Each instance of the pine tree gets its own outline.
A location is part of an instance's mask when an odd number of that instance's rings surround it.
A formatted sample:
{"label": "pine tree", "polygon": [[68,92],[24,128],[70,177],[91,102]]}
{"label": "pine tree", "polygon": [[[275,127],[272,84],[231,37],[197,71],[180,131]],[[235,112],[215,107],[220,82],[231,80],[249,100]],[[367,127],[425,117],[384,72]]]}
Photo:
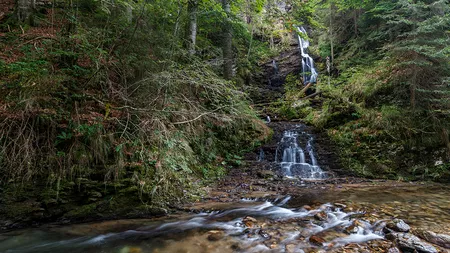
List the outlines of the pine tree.
{"label": "pine tree", "polygon": [[409,93],[409,102],[411,110],[416,113],[425,115],[433,120],[431,122],[435,132],[442,134],[450,153],[450,147],[448,143],[448,133],[450,114],[450,49],[450,38],[449,34],[450,28],[450,8],[448,0],[415,1],[411,0],[399,0],[391,10],[384,17],[387,21],[387,32],[392,40],[385,48],[388,56],[393,62],[391,80],[397,85],[402,87],[405,93]]}

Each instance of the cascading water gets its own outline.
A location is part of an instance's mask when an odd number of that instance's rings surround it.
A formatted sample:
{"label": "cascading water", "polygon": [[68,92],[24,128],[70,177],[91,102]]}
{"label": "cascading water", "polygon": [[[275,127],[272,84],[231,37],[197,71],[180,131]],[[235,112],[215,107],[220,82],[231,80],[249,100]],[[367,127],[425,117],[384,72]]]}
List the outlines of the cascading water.
{"label": "cascading water", "polygon": [[[287,176],[298,176],[304,179],[322,179],[326,178],[326,173],[322,171],[316,160],[313,145],[314,140],[313,136],[304,132],[299,132],[295,130],[285,131],[282,138],[277,147],[275,161],[280,163],[283,173]],[[299,143],[299,136],[303,139],[307,139],[305,147],[307,153],[307,157],[304,150]]]}
{"label": "cascading water", "polygon": [[[156,222],[148,224],[143,224],[127,229],[117,229],[113,232],[98,234],[90,234],[83,229],[84,234],[67,236],[63,234],[56,236],[54,232],[45,230],[32,232],[27,231],[0,239],[0,252],[21,253],[70,252],[76,253],[105,252],[127,253],[138,252],[221,252],[226,253],[243,252],[309,252],[313,248],[320,249],[320,252],[331,250],[337,250],[341,247],[354,243],[362,243],[374,240],[380,240],[384,239],[383,226],[378,226],[376,222],[371,223],[359,218],[365,213],[342,211],[339,207],[328,204],[324,204],[314,209],[310,208],[292,208],[284,207],[291,198],[287,197],[278,202],[256,202],[244,200],[233,209],[217,212],[201,213],[174,221],[168,220],[160,225]],[[318,245],[313,239],[322,233],[328,233],[340,235],[325,240]],[[292,247],[290,251],[284,250]],[[319,215],[320,220],[316,219]]]}
{"label": "cascading water", "polygon": [[264,161],[265,157],[265,154],[262,148],[261,147],[260,152],[258,156],[258,162],[260,162]]}
{"label": "cascading water", "polygon": [[278,75],[279,73],[278,65],[277,64],[275,60],[272,60],[272,66],[274,71],[274,75]]}
{"label": "cascading water", "polygon": [[316,83],[317,81],[318,74],[314,66],[314,62],[312,58],[310,57],[308,53],[309,41],[305,39],[304,39],[299,35],[302,34],[307,35],[307,33],[304,27],[296,27],[299,33],[297,36],[298,38],[299,44],[299,48],[302,58],[302,72],[303,82],[305,86],[309,83]]}

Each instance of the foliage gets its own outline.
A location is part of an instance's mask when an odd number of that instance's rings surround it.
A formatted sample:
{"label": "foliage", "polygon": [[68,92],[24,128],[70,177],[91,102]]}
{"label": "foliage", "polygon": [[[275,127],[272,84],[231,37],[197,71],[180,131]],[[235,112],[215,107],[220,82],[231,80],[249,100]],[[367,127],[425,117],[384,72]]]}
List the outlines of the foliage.
{"label": "foliage", "polygon": [[[199,1],[198,18],[197,55],[189,55],[185,47],[185,28],[188,21],[187,4],[183,1],[82,1],[74,5],[62,3],[46,10],[47,15],[36,16],[40,20],[35,27],[23,28],[22,24],[14,23],[0,28],[7,35],[7,39],[0,38],[0,45],[13,50],[13,54],[3,54],[0,63],[0,185],[7,187],[26,186],[30,184],[46,185],[55,190],[56,199],[62,198],[60,193],[84,188],[95,182],[115,189],[122,194],[135,194],[144,205],[165,205],[171,201],[178,201],[190,191],[195,191],[194,179],[219,177],[224,175],[226,167],[241,163],[241,153],[258,145],[271,134],[266,126],[259,121],[249,105],[247,97],[233,81],[224,81],[216,63],[221,61],[221,29],[227,24],[222,6],[215,1]],[[241,77],[248,76],[259,60],[271,53],[266,42],[254,39],[248,24],[242,18],[243,14],[261,18],[264,1],[235,1],[231,25],[235,35],[233,45]],[[97,205],[86,203],[85,211],[94,210]],[[248,5],[244,13],[237,6]]]}

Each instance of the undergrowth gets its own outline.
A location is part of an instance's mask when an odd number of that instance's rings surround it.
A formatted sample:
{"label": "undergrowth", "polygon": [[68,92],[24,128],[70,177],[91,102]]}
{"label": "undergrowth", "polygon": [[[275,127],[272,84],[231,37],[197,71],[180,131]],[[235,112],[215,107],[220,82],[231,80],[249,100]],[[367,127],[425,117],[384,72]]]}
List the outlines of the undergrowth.
{"label": "undergrowth", "polygon": [[[16,201],[23,199],[19,193],[33,185],[42,194],[36,198],[61,204],[71,201],[69,194],[103,195],[77,200],[89,210],[105,196],[128,196],[147,206],[165,206],[181,200],[197,190],[197,179],[223,177],[227,168],[240,163],[242,154],[265,141],[271,133],[251,109],[246,95],[235,86],[233,81],[227,81],[220,77],[212,65],[196,56],[189,56],[173,29],[178,19],[153,14],[173,10],[140,1],[131,3],[131,15],[128,11],[130,6],[121,4],[106,6],[100,1],[82,1],[79,8],[57,7],[40,16],[41,22],[38,26],[20,26],[11,22],[0,28],[8,37],[0,37],[0,46],[11,50],[0,55],[0,184],[4,193],[12,193],[10,203],[14,202],[14,192],[18,193]],[[201,55],[217,56],[217,48],[208,48]],[[200,43],[212,45],[206,36],[200,39]],[[256,47],[265,47],[255,42]]]}

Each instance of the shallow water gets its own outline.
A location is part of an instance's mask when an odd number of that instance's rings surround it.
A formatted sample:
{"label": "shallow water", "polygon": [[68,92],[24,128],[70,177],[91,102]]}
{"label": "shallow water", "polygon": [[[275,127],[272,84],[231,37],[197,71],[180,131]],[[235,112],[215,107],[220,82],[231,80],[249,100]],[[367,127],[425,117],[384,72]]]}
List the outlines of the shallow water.
{"label": "shallow water", "polygon": [[362,187],[351,185],[342,185],[326,190],[316,189],[294,196],[283,197],[271,202],[247,199],[232,203],[222,211],[206,212],[198,214],[185,214],[160,220],[124,220],[46,228],[17,231],[0,235],[0,252],[116,252],[120,253],[159,252],[285,252],[308,252],[314,249],[321,249],[328,251],[349,245],[364,245],[368,242],[383,241],[382,225],[384,221],[396,217],[401,218],[414,227],[439,232],[450,231],[450,189],[444,186],[425,186],[417,185],[396,187],[370,185]]}

